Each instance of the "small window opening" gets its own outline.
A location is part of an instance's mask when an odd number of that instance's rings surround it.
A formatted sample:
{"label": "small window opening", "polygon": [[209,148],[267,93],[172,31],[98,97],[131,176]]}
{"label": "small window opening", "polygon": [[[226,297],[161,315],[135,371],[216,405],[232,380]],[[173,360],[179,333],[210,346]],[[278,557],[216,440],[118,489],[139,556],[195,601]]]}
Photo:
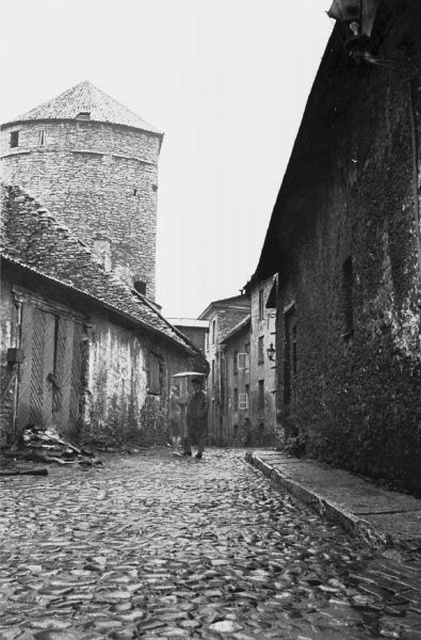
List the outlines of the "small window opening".
{"label": "small window opening", "polygon": [[137,280],[135,281],[134,282],[134,287],[138,293],[139,293],[142,295],[146,295],[147,287],[147,285],[145,281]]}
{"label": "small window opening", "polygon": [[81,120],[90,120],[91,113],[88,111],[82,111],[77,114],[76,119]]}
{"label": "small window opening", "polygon": [[236,375],[238,374],[238,351],[234,351],[233,362],[233,374]]}
{"label": "small window opening", "polygon": [[264,380],[259,380],[258,383],[258,401],[257,405],[258,407],[258,411],[261,412],[264,410]]}
{"label": "small window opening", "polygon": [[258,364],[262,364],[264,361],[264,336],[260,336],[258,340]]}
{"label": "small window opening", "polygon": [[259,320],[263,320],[264,318],[264,291],[262,288],[260,291],[259,289],[258,309],[258,316]]}
{"label": "small window opening", "polygon": [[12,131],[10,135],[10,146],[11,148],[15,148],[19,146],[19,131]]}
{"label": "small window opening", "polygon": [[234,408],[233,406],[234,412],[238,412],[239,406],[239,397],[238,390],[236,387],[234,390]]}
{"label": "small window opening", "polygon": [[134,188],[133,191],[133,196],[136,196],[137,194],[137,188]]}
{"label": "small window opening", "polygon": [[39,133],[39,146],[44,146],[45,144],[45,130],[40,130]]}

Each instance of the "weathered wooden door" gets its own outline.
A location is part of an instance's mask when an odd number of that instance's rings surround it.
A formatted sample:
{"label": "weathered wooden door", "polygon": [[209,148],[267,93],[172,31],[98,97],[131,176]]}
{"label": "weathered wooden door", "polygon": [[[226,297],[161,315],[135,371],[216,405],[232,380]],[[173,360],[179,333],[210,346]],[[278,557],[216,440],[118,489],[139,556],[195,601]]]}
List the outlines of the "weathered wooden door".
{"label": "weathered wooden door", "polygon": [[26,299],[22,306],[21,337],[21,345],[24,351],[25,358],[20,370],[17,420],[18,433],[29,424],[44,426],[54,425],[62,435],[76,437],[81,383],[81,353],[82,325],[73,318],[46,306]]}

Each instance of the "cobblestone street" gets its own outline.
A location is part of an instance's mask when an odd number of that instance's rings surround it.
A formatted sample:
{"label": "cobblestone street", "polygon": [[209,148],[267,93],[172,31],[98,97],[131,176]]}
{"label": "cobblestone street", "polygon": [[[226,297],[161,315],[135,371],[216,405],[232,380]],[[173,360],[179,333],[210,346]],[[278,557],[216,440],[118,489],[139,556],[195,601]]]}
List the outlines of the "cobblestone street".
{"label": "cobblestone street", "polygon": [[326,522],[273,486],[262,474],[244,461],[244,451],[209,450],[202,461],[174,458],[169,450],[156,449],[130,456],[106,456],[102,467],[85,469],[78,466],[50,467],[48,477],[13,477],[1,479],[0,546],[0,639],[45,640],[156,638],[207,638],[320,640],[382,638],[421,639],[421,564],[393,550],[379,553],[346,536],[338,527]]}

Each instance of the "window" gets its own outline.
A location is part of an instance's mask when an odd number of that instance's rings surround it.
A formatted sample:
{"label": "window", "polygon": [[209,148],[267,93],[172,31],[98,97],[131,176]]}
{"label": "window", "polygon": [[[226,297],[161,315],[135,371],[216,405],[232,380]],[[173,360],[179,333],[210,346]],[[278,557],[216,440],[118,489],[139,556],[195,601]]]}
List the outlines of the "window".
{"label": "window", "polygon": [[215,344],[216,336],[216,322],[215,318],[212,322],[212,344]]}
{"label": "window", "polygon": [[139,280],[135,280],[133,284],[136,291],[142,295],[146,295],[147,291],[147,285],[145,281]]}
{"label": "window", "polygon": [[19,146],[19,131],[12,131],[10,135],[10,146],[11,148],[15,148]]}
{"label": "window", "polygon": [[239,397],[238,390],[236,387],[234,390],[234,408],[233,406],[234,412],[238,412],[239,406]]}
{"label": "window", "polygon": [[238,369],[242,370],[248,368],[248,353],[244,352],[240,353],[238,353]]}
{"label": "window", "polygon": [[233,370],[233,374],[236,375],[238,374],[238,351],[234,351]]}
{"label": "window", "polygon": [[246,393],[240,393],[239,396],[239,409],[242,410],[246,410],[248,407],[248,394]]}
{"label": "window", "polygon": [[259,380],[258,385],[258,407],[257,407],[259,412],[263,412],[264,410],[264,380]]}
{"label": "window", "polygon": [[264,361],[264,336],[260,336],[258,340],[258,364],[262,364]]}
{"label": "window", "polygon": [[39,137],[38,142],[39,146],[44,146],[45,144],[45,130],[40,130],[39,133]]}
{"label": "window", "polygon": [[344,332],[342,336],[345,340],[352,338],[354,330],[353,307],[353,266],[352,255],[344,261],[342,271],[342,288],[343,304]]}
{"label": "window", "polygon": [[258,306],[259,304],[258,313],[259,314],[258,316],[259,320],[263,320],[264,318],[264,290],[262,289],[260,290],[259,291],[259,297]]}
{"label": "window", "polygon": [[159,358],[154,354],[150,353],[149,356],[148,379],[148,393],[152,395],[160,395],[162,387],[163,377],[163,366]]}

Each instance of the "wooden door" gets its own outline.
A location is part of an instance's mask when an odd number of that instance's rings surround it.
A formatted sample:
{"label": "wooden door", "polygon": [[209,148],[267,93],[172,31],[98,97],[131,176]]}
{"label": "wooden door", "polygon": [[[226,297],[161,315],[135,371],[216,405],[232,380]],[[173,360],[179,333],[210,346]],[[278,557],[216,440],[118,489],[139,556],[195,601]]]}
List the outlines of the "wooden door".
{"label": "wooden door", "polygon": [[62,435],[73,437],[77,436],[77,424],[79,413],[79,404],[81,380],[81,358],[82,326],[71,318],[37,304],[25,301],[22,308],[21,343],[25,356],[20,372],[18,400],[17,425],[18,433],[28,425],[45,426],[54,425]]}

